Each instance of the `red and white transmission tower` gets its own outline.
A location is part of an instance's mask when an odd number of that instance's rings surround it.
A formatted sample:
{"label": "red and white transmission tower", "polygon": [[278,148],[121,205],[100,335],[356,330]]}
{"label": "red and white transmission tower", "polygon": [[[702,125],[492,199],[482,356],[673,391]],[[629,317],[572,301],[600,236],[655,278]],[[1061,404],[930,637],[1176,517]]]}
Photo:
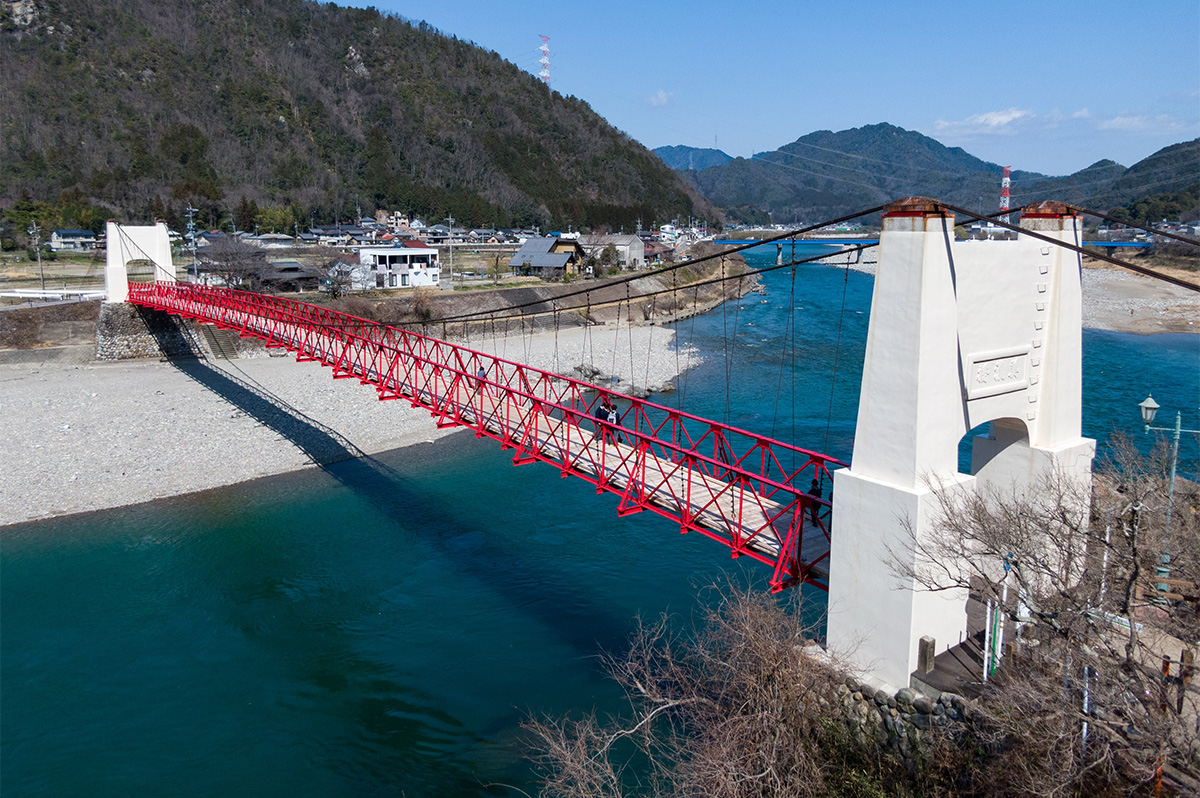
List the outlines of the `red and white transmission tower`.
{"label": "red and white transmission tower", "polygon": [[1007,212],[1010,207],[1010,167],[1006,165],[1003,169],[1001,185],[999,210],[1006,212],[999,217],[1001,222],[1010,223],[1010,217]]}
{"label": "red and white transmission tower", "polygon": [[539,49],[543,55],[538,61],[542,65],[542,69],[538,75],[548,87],[550,83],[549,60],[549,50],[548,45],[549,37],[542,35],[538,36],[543,41]]}

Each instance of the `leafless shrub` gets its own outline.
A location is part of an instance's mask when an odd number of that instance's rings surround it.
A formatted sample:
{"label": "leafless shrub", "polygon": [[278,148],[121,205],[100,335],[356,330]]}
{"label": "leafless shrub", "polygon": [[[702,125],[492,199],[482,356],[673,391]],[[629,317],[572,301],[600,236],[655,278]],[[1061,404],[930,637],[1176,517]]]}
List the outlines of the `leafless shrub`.
{"label": "leafless shrub", "polygon": [[320,275],[321,288],[333,301],[341,298],[352,290],[356,256],[327,246],[321,246],[313,249],[312,256]]}
{"label": "leafless shrub", "polygon": [[[895,567],[927,590],[965,588],[1001,609],[1018,630],[1015,656],[1009,656],[981,700],[980,728],[988,738],[997,794],[1060,795],[1133,787],[1153,780],[1161,764],[1196,768],[1199,733],[1196,693],[1183,690],[1181,653],[1200,638],[1195,592],[1199,541],[1196,494],[1177,490],[1169,538],[1166,531],[1167,491],[1163,451],[1144,459],[1126,439],[1112,442],[1110,459],[1099,465],[1092,485],[1081,485],[1056,473],[1024,491],[985,489],[973,494],[937,489],[938,510],[934,533],[909,539],[917,565]],[[1171,553],[1171,578],[1190,585],[1192,599],[1156,599],[1154,572],[1166,551]],[[1173,676],[1163,679],[1162,657],[1173,660]]]}
{"label": "leafless shrub", "polygon": [[261,273],[266,266],[265,251],[231,236],[220,236],[197,253],[198,265],[200,270],[217,276],[225,286],[246,290],[258,290],[261,286]]}
{"label": "leafless shrub", "polygon": [[638,626],[627,654],[605,657],[605,667],[624,690],[632,715],[605,723],[590,714],[581,718],[531,720],[526,725],[537,741],[535,758],[542,768],[544,794],[576,798],[631,795],[804,796],[905,792],[910,776],[903,766],[887,760],[870,745],[855,741],[837,715],[839,678],[830,666],[805,652],[809,637],[799,611],[798,590],[787,608],[774,597],[749,591],[729,591],[705,614],[698,629],[684,635],[666,618]]}
{"label": "leafless shrub", "polygon": [[428,322],[434,320],[436,316],[436,308],[429,291],[417,287],[412,295],[409,307],[411,317],[420,322]]}

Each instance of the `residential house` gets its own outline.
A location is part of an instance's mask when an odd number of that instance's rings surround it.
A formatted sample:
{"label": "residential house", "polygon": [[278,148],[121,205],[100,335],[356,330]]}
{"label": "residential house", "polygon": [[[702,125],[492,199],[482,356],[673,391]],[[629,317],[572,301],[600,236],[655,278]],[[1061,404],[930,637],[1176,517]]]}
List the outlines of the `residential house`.
{"label": "residential house", "polygon": [[91,230],[71,229],[57,229],[52,231],[49,243],[50,250],[56,252],[89,252],[95,249],[97,241],[94,234]]}
{"label": "residential house", "polygon": [[673,260],[674,249],[667,245],[657,241],[644,241],[644,256],[646,264],[661,264],[665,260],[669,261]]}
{"label": "residential house", "polygon": [[397,246],[366,246],[359,250],[360,263],[375,273],[375,288],[385,288],[435,286],[440,283],[440,266],[436,249],[418,241],[400,240]]}
{"label": "residential house", "polygon": [[645,244],[637,235],[585,235],[580,238],[580,243],[590,257],[599,258],[602,251],[611,244],[616,250],[619,265],[625,270],[637,270],[643,268],[646,262]]}
{"label": "residential house", "polygon": [[246,236],[242,239],[246,242],[253,244],[265,249],[279,249],[288,248],[294,245],[294,240],[292,237],[282,233],[266,233],[256,236]]}
{"label": "residential house", "polygon": [[578,240],[555,237],[533,237],[525,240],[520,248],[509,261],[510,268],[516,272],[539,275],[544,279],[549,279],[558,275],[578,275],[586,255]]}
{"label": "residential house", "polygon": [[467,236],[468,240],[472,243],[499,243],[500,241],[495,230],[487,228],[478,228],[470,230]]}
{"label": "residential house", "polygon": [[317,290],[321,276],[321,271],[306,266],[295,260],[282,260],[280,261],[271,261],[258,271],[257,277],[263,288],[277,292],[290,292],[313,291]]}
{"label": "residential house", "polygon": [[340,225],[319,225],[310,229],[309,233],[315,235],[319,244],[323,246],[333,246],[335,247],[346,246],[350,243],[350,237],[346,231],[342,229]]}
{"label": "residential house", "polygon": [[433,245],[446,243],[450,240],[451,232],[449,227],[441,224],[437,224],[424,228],[421,234],[422,239],[428,244]]}

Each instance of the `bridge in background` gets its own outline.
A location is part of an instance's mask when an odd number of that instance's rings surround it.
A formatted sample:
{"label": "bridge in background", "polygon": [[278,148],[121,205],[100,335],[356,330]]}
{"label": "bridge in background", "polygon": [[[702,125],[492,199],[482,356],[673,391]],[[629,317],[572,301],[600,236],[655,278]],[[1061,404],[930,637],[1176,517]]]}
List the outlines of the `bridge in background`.
{"label": "bridge in background", "polygon": [[828,591],[830,502],[805,493],[813,478],[830,485],[830,469],[849,465],[831,457],[639,399],[630,399],[616,426],[592,416],[603,397],[623,397],[596,386],[419,334],[315,306],[272,296],[163,280],[128,285],[128,302],[232,330],[294,352],[298,361],[318,362],[332,369],[334,379],[356,379],[375,388],[381,400],[405,400],[428,410],[439,427],[464,426],[514,451],[513,464],[543,462],[619,497],[618,516],[649,510],[678,524],[681,533],[696,531],[727,546],[733,557],[748,556],[772,567],[771,588],[776,591],[806,582]]}

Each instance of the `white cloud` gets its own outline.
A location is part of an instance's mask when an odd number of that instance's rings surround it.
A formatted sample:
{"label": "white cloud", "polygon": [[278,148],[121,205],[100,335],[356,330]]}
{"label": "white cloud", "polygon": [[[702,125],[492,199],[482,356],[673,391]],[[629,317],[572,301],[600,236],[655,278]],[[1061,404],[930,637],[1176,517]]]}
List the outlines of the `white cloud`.
{"label": "white cloud", "polygon": [[1145,116],[1135,116],[1120,115],[1100,121],[1097,126],[1101,130],[1116,130],[1128,132],[1137,132],[1146,130],[1151,125],[1151,119]]}
{"label": "white cloud", "polygon": [[1102,130],[1111,130],[1130,133],[1152,133],[1171,135],[1190,135],[1196,128],[1195,123],[1186,121],[1167,114],[1150,115],[1140,115],[1120,114],[1116,116],[1098,121],[1096,127]]}
{"label": "white cloud", "polygon": [[1035,118],[1034,112],[1026,109],[1013,108],[985,112],[970,116],[962,120],[948,121],[939,119],[936,123],[937,130],[962,134],[977,133],[1003,133],[1012,132],[1010,128],[1014,123]]}
{"label": "white cloud", "polygon": [[667,105],[671,100],[673,96],[673,92],[668,92],[660,88],[658,91],[646,98],[646,102],[653,107],[662,107]]}
{"label": "white cloud", "polygon": [[1091,114],[1087,108],[1084,108],[1079,110],[1072,113],[1070,118],[1077,119],[1083,119],[1090,118]]}

